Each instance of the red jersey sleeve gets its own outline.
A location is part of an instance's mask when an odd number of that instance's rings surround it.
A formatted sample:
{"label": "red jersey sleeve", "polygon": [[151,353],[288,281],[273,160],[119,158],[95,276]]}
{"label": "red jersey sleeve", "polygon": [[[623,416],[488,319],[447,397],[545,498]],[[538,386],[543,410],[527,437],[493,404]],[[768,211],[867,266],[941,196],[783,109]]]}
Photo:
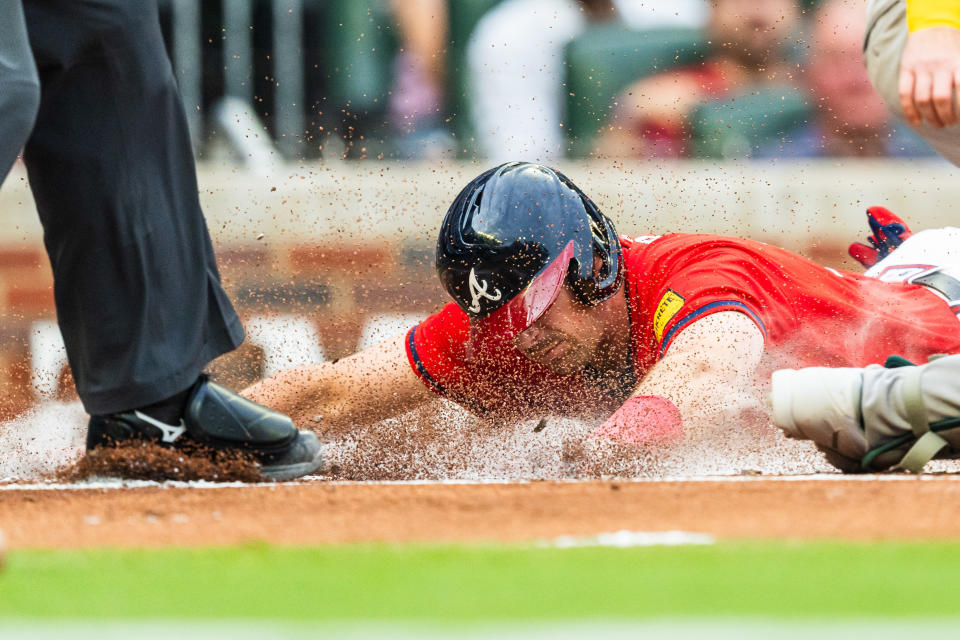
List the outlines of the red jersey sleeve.
{"label": "red jersey sleeve", "polygon": [[766,338],[767,332],[766,323],[763,318],[777,305],[776,293],[765,286],[763,274],[757,272],[756,265],[728,247],[720,247],[696,252],[662,279],[654,291],[656,306],[653,310],[653,331],[659,345],[659,358],[665,355],[675,337],[686,327],[698,320],[718,312],[732,311],[741,313],[751,318]]}
{"label": "red jersey sleeve", "polygon": [[923,287],[883,282],[857,274],[826,268],[791,252],[758,241],[702,234],[673,234],[650,240],[627,242],[625,256],[637,369],[641,375],[668,351],[673,341],[688,325],[715,312],[737,311],[751,318],[764,335],[769,355],[780,366],[860,366],[881,361],[890,353],[911,354],[910,359],[924,359],[931,353],[953,353],[960,347],[957,319],[945,303]]}
{"label": "red jersey sleeve", "polygon": [[469,320],[455,303],[449,303],[440,310],[409,330],[407,337],[406,348],[408,359],[414,371],[427,387],[443,396],[447,394],[445,381],[449,382],[457,378],[465,356],[465,346],[469,337]]}
{"label": "red jersey sleeve", "polygon": [[678,334],[693,322],[714,313],[732,311],[743,313],[752,319],[763,334],[767,335],[770,315],[788,301],[771,280],[769,266],[736,240],[713,236],[679,235],[663,236],[651,242],[632,245],[628,263],[631,305],[642,329],[638,338],[653,360],[663,357]]}

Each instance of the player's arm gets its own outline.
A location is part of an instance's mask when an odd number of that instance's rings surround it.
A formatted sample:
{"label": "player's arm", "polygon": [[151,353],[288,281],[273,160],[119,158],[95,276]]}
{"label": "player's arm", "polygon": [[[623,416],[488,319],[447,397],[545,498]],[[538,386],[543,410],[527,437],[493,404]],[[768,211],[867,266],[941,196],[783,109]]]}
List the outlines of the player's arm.
{"label": "player's arm", "polygon": [[728,311],[709,315],[691,324],[674,338],[665,356],[655,364],[637,387],[633,395],[657,394],[668,398],[685,414],[714,411],[718,402],[722,403],[730,390],[742,390],[752,381],[764,349],[764,336],[754,321],[744,313]]}
{"label": "player's arm", "polygon": [[899,97],[906,119],[915,126],[925,120],[936,127],[954,125],[958,120],[954,98],[954,89],[960,86],[960,3],[956,0],[907,0],[907,20],[910,33],[901,59],[899,82]]}
{"label": "player's arm", "polygon": [[437,398],[418,378],[411,368],[405,350],[406,333],[335,362],[289,368],[248,388],[242,394],[253,400],[289,415],[299,426],[337,435],[413,410]]}
{"label": "player's arm", "polygon": [[673,339],[665,356],[653,366],[636,388],[630,399],[600,428],[598,433],[619,440],[642,444],[670,439],[680,434],[681,422],[713,417],[727,412],[733,399],[739,398],[755,385],[755,373],[764,351],[764,335],[752,319],[745,314],[733,310],[709,315],[692,323]]}

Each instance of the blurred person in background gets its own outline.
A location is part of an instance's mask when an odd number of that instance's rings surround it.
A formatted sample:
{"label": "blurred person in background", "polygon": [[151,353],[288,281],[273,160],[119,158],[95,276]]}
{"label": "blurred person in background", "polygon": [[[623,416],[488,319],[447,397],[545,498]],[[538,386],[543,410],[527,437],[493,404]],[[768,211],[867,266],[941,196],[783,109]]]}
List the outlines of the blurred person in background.
{"label": "blurred person in background", "polygon": [[826,0],[817,4],[809,27],[811,42],[803,76],[811,94],[815,110],[809,125],[794,131],[785,137],[761,146],[753,157],[843,157],[924,156],[933,154],[932,148],[907,128],[894,123],[881,98],[872,85],[860,55],[866,27],[863,0]]}
{"label": "blurred person in background", "polygon": [[960,83],[960,2],[949,0],[869,0],[867,7],[867,34],[863,47],[866,66],[871,80],[889,108],[898,116],[906,120],[912,128],[953,164],[960,166],[960,135],[956,91]]}
{"label": "blurred person in background", "polygon": [[401,41],[399,50],[394,62],[394,79],[389,108],[390,127],[396,136],[400,157],[409,159],[438,156],[451,151],[452,141],[444,126],[444,100],[446,81],[446,49],[449,36],[447,5],[446,0],[391,0],[390,7],[399,29]]}
{"label": "blurred person in background", "polygon": [[564,157],[568,143],[562,125],[566,98],[565,81],[564,50],[567,44],[591,25],[621,20],[629,28],[652,28],[666,26],[701,26],[705,5],[702,0],[676,0],[672,2],[642,2],[638,0],[507,0],[492,10],[480,21],[469,42],[467,55],[472,116],[481,154],[494,162],[521,159],[545,161]]}
{"label": "blurred person in background", "polygon": [[793,55],[792,47],[799,21],[800,12],[797,0],[713,0],[705,38],[711,45],[711,51],[706,61],[640,79],[622,93],[617,101],[610,124],[598,139],[597,154],[606,157],[672,158],[683,157],[689,153],[688,119],[695,109],[709,99],[721,98],[750,87],[796,82],[796,65],[791,62]]}

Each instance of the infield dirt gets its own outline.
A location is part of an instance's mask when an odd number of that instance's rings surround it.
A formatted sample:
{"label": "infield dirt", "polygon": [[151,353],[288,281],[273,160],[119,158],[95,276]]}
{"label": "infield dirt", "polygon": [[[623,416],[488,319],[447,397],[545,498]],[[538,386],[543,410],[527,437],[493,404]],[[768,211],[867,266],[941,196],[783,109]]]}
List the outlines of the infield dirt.
{"label": "infield dirt", "polygon": [[32,489],[8,484],[0,490],[0,525],[11,549],[36,548],[142,547],[234,544],[255,541],[294,545],[368,542],[529,541],[568,535],[590,535],[621,530],[646,531],[679,530],[711,534],[722,539],[824,539],[879,540],[943,539],[960,537],[960,477],[952,475],[911,477],[893,475],[868,477],[767,478],[755,477],[708,480],[537,482],[501,484],[351,483],[309,480],[300,483],[207,487],[163,485],[119,489],[57,488]]}

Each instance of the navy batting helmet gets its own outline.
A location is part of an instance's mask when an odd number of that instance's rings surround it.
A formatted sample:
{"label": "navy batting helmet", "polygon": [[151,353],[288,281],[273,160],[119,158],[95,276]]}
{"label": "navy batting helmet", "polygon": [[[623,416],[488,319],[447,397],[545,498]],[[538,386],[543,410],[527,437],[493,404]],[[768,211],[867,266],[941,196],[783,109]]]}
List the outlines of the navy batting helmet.
{"label": "navy batting helmet", "polygon": [[594,305],[614,295],[621,286],[623,275],[620,244],[612,224],[586,195],[564,175],[543,165],[521,162],[510,162],[486,171],[471,182],[459,193],[445,216],[438,239],[436,263],[439,277],[444,287],[471,319],[471,324],[495,322],[502,336],[509,337],[531,326],[555,300],[564,282],[568,282],[577,299],[587,305]]}

